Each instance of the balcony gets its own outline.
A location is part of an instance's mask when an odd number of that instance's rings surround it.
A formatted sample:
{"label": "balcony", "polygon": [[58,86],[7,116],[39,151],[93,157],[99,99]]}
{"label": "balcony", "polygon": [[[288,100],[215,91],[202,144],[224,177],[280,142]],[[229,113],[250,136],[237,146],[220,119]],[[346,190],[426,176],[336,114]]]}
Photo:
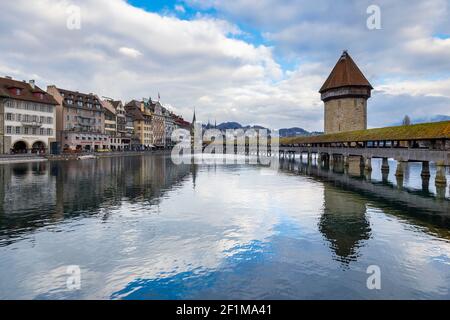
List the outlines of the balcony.
{"label": "balcony", "polygon": [[39,128],[42,127],[43,124],[41,122],[35,121],[22,120],[21,122],[22,126],[27,127]]}

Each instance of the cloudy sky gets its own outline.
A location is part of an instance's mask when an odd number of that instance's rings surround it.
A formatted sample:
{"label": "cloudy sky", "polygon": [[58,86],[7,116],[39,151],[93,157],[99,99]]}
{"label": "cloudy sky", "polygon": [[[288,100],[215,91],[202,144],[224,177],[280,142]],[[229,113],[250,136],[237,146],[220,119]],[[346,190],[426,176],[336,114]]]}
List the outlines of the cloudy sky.
{"label": "cloudy sky", "polygon": [[[208,0],[79,0],[15,0],[2,2],[0,14],[0,76],[8,75],[21,80],[35,79],[41,88],[53,83],[63,88],[126,100],[161,96],[161,101],[190,121],[194,106],[201,121],[236,121],[246,124],[259,124],[274,128],[298,126],[311,130],[323,130],[323,105],[317,92],[339,57],[343,49],[347,49],[376,90],[369,102],[369,127],[377,127],[400,122],[406,113],[414,119],[450,114],[450,0],[369,1],[237,0],[230,1]],[[374,3],[381,9],[381,29],[369,29],[367,8]],[[76,25],[77,6],[80,10],[80,29]]]}

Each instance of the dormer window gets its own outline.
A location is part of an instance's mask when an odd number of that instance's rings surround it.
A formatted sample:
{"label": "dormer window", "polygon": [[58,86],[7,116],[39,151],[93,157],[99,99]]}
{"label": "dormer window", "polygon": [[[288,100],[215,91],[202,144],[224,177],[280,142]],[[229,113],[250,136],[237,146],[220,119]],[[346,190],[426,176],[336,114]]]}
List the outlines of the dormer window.
{"label": "dormer window", "polygon": [[83,102],[82,101],[78,101],[78,106],[82,107],[83,106]]}
{"label": "dormer window", "polygon": [[14,87],[10,87],[9,90],[11,94],[19,96],[20,94],[21,96],[22,90],[21,88]]}
{"label": "dormer window", "polygon": [[41,100],[43,100],[44,96],[44,94],[40,92],[36,92],[35,94],[34,92],[34,96],[40,99]]}
{"label": "dormer window", "polygon": [[70,106],[71,105],[73,104],[73,100],[69,100],[71,99],[67,100],[67,102]]}

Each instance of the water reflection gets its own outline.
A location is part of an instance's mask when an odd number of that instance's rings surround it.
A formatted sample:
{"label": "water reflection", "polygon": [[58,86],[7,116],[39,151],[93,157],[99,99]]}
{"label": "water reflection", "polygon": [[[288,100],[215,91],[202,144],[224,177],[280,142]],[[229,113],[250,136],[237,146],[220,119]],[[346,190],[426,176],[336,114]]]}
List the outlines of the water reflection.
{"label": "water reflection", "polygon": [[348,192],[344,198],[340,192],[325,184],[324,193],[324,211],[320,219],[319,226],[319,230],[330,243],[332,248],[335,253],[338,260],[346,263],[356,260],[358,256],[358,248],[362,246],[364,241],[370,238],[370,224],[366,216],[366,205],[365,200]]}
{"label": "water reflection", "polygon": [[[334,298],[450,298],[450,233],[449,200],[436,198],[432,192],[408,188],[417,173],[412,165],[409,180],[403,188],[398,188],[392,170],[386,179],[376,173],[376,165],[369,177],[358,162],[345,167],[339,162],[321,166],[292,162],[282,162],[279,172],[260,166],[173,165],[168,156],[142,156],[79,161],[0,166],[0,298],[75,299],[95,298],[112,299],[285,299]],[[83,272],[82,291],[68,291],[65,286],[65,265],[79,264]],[[374,263],[383,269],[383,290],[378,292],[366,290],[366,267]]]}
{"label": "water reflection", "polygon": [[[169,157],[141,157],[106,158],[96,161],[80,161],[46,162],[6,165],[0,166],[0,240],[19,238],[22,233],[67,219],[73,219],[78,217],[102,214],[104,220],[108,220],[108,210],[103,209],[118,207],[124,201],[132,203],[145,202],[151,204],[157,204],[161,199],[166,191],[180,184],[190,173],[191,168],[187,165],[174,166]],[[8,245],[9,241],[1,241],[0,245]]]}

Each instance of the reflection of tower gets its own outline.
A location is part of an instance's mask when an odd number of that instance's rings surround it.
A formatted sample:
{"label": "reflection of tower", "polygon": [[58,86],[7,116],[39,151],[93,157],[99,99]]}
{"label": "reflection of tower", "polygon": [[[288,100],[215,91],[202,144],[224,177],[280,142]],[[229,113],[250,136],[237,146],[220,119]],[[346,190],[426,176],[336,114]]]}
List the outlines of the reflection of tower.
{"label": "reflection of tower", "polygon": [[364,200],[352,194],[348,193],[343,196],[341,191],[325,184],[324,195],[324,212],[319,223],[319,230],[330,243],[330,246],[337,256],[337,260],[347,263],[356,260],[358,253],[358,248],[361,247],[363,240],[368,240],[370,236],[370,224],[365,215],[366,209]]}
{"label": "reflection of tower", "polygon": [[195,190],[196,184],[196,180],[198,172],[198,165],[192,162],[191,165],[191,171],[192,177],[193,187]]}

